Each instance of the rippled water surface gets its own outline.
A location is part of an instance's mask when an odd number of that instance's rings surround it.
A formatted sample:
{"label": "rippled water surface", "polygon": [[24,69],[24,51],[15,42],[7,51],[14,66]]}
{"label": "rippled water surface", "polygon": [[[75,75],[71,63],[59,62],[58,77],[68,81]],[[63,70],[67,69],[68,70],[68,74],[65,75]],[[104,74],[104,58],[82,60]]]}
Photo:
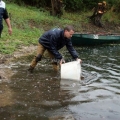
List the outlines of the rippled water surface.
{"label": "rippled water surface", "polygon": [[[52,71],[51,65],[49,64],[43,59],[41,63],[38,64],[33,74],[30,74],[26,71],[32,58],[26,59],[22,59],[17,61],[13,63],[9,66],[13,70],[14,74],[10,81],[11,82],[6,82],[0,83],[0,97],[2,96],[1,101],[4,101],[4,106],[0,104],[0,120],[59,120],[74,120],[119,120],[120,118],[120,45],[113,45],[109,46],[104,46],[76,48],[82,61],[82,73],[86,79],[78,83],[74,81],[66,80],[60,80],[60,73],[56,73]],[[68,58],[70,58],[70,56],[66,50],[62,53]]]}

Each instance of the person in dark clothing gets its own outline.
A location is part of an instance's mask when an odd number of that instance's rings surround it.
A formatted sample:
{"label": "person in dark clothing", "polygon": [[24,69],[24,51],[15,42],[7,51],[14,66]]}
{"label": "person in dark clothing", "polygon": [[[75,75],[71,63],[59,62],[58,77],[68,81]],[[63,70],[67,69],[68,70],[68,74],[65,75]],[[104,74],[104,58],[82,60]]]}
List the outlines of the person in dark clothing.
{"label": "person in dark clothing", "polygon": [[94,8],[94,12],[92,16],[90,16],[90,19],[93,20],[94,24],[100,27],[104,27],[103,26],[101,22],[101,18],[102,16],[106,11],[106,2],[104,0],[102,3],[98,3],[98,5]]}
{"label": "person in dark clothing", "polygon": [[11,36],[12,32],[12,28],[10,22],[10,21],[6,7],[5,1],[4,3],[2,0],[0,0],[0,36],[1,38],[1,34],[3,29],[3,19],[4,19],[8,27],[8,32]]}
{"label": "person in dark clothing", "polygon": [[40,61],[42,57],[44,52],[46,51],[44,50],[47,50],[51,59],[55,59],[56,60],[52,63],[53,65],[54,70],[57,71],[59,70],[59,65],[60,65],[65,62],[62,56],[59,52],[59,50],[65,46],[66,46],[69,52],[73,58],[73,59],[78,60],[80,60],[81,63],[81,61],[82,60],[78,59],[78,55],[76,51],[73,47],[72,45],[71,38],[74,33],[74,28],[72,26],[68,26],[63,29],[56,28],[48,31],[43,34],[39,39],[38,47],[37,52],[37,56],[35,56],[31,63],[30,67],[29,67],[28,71],[32,72],[36,65],[37,65],[38,61]]}

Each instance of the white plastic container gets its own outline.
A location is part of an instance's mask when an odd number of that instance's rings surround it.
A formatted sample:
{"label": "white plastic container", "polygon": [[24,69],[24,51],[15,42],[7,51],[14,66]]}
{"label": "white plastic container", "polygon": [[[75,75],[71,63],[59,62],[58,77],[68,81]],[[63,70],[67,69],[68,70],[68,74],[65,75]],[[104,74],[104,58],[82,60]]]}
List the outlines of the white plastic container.
{"label": "white plastic container", "polygon": [[65,63],[61,65],[61,79],[66,79],[80,81],[81,79],[81,67],[80,60],[76,61]]}

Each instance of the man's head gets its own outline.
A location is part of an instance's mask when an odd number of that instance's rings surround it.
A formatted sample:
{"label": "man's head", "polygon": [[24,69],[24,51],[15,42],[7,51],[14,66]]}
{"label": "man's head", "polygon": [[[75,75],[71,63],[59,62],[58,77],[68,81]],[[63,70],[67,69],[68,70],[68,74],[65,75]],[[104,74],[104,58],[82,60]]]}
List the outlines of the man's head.
{"label": "man's head", "polygon": [[71,38],[74,33],[75,32],[74,27],[69,25],[70,26],[66,26],[64,29],[64,37],[69,38]]}
{"label": "man's head", "polygon": [[106,5],[106,1],[104,1],[102,2],[105,7]]}

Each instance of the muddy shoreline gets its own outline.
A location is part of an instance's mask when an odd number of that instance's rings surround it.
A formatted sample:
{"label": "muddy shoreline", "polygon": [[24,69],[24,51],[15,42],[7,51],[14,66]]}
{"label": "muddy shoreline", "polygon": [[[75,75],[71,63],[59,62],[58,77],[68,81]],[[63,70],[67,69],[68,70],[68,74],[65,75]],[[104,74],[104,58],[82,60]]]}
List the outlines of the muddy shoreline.
{"label": "muddy shoreline", "polygon": [[4,66],[9,64],[9,63],[18,59],[21,57],[22,57],[34,54],[36,53],[37,45],[36,46],[32,45],[28,46],[21,47],[21,49],[19,49],[16,51],[11,55],[4,55],[0,54],[0,79],[1,83],[3,81],[8,81],[13,74],[13,73],[10,68],[7,68]]}

